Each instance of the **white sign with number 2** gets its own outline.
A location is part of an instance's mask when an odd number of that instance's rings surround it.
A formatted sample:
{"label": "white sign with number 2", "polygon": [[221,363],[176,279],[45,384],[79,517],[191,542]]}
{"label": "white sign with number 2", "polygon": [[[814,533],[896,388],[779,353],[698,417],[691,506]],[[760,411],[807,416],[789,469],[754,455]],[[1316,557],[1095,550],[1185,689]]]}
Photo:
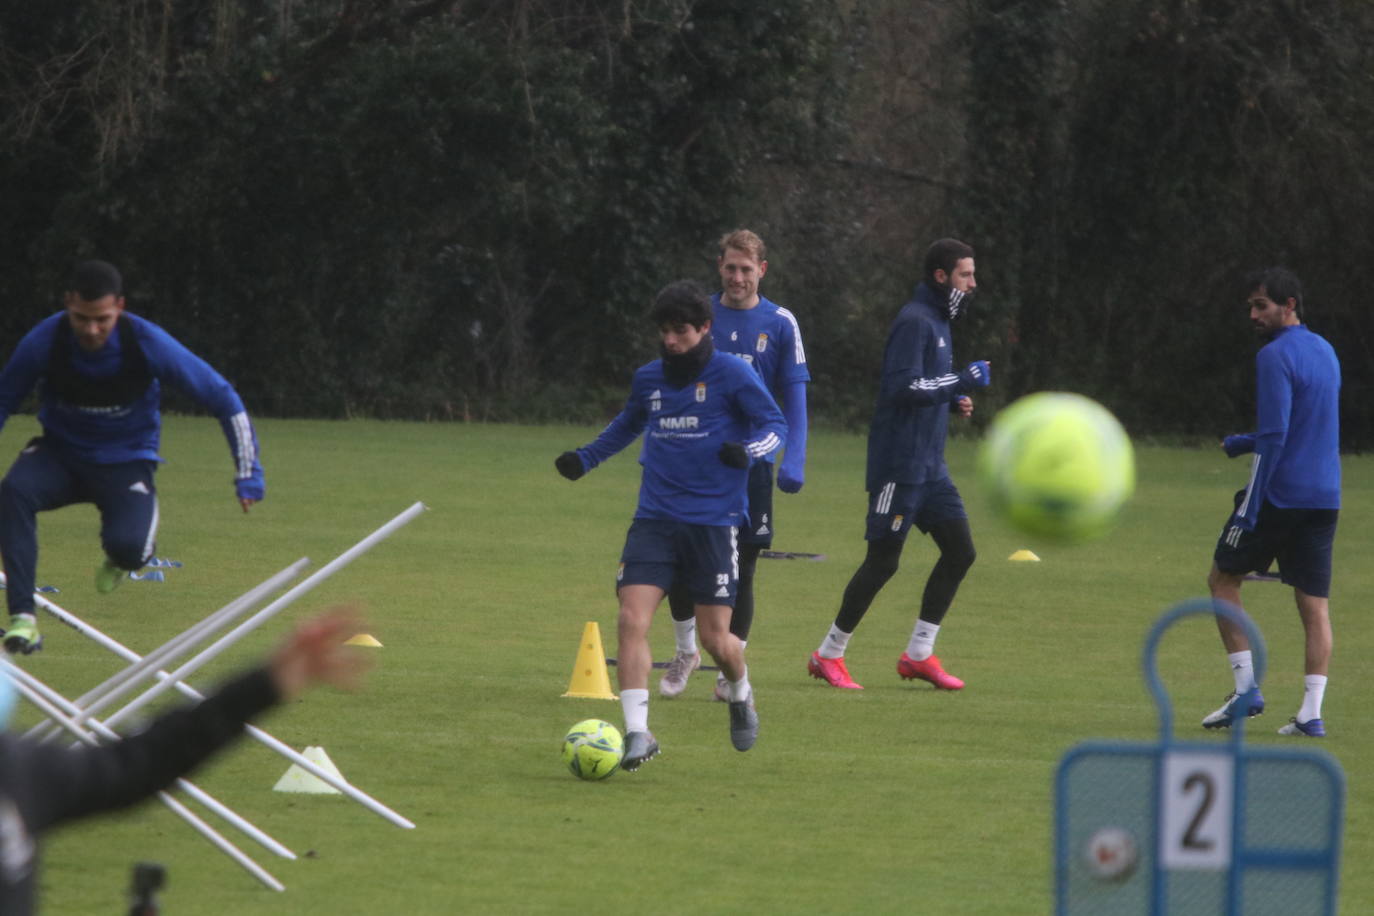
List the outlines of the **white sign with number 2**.
{"label": "white sign with number 2", "polygon": [[1223,870],[1230,866],[1232,858],[1234,783],[1234,757],[1230,754],[1179,751],[1166,754],[1163,763],[1160,821],[1160,864],[1165,869]]}

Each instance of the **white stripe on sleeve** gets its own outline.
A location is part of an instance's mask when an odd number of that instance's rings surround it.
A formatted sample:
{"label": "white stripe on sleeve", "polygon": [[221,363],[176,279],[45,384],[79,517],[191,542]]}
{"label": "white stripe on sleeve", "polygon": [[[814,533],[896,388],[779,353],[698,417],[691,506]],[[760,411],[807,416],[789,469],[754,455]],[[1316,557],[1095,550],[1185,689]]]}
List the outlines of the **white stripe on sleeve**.
{"label": "white stripe on sleeve", "polygon": [[794,354],[794,359],[796,364],[806,364],[806,359],[799,325],[795,317],[790,311],[782,307],[778,307],[778,314],[785,318],[791,325],[793,330],[795,343]]}
{"label": "white stripe on sleeve", "polygon": [[250,421],[246,412],[241,411],[229,418],[229,424],[235,441],[233,444],[237,479],[252,477],[253,466],[256,461],[256,450]]}

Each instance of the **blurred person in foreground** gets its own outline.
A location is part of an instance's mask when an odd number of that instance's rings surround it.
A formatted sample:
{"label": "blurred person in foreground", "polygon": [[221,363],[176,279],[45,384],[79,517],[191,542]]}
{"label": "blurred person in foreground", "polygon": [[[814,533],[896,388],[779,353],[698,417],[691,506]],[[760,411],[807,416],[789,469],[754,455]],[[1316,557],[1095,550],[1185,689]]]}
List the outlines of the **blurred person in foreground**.
{"label": "blurred person in foreground", "polygon": [[[167,787],[242,734],[244,725],[259,713],[298,696],[308,686],[325,684],[344,689],[355,689],[368,666],[367,654],[344,643],[364,628],[352,610],[337,607],[299,625],[262,664],[234,677],[198,705],[175,709],[158,716],[143,731],[108,745],[71,747],[64,742],[37,743],[0,730],[0,915],[22,916],[35,910],[39,837],[53,827],[75,819],[133,805]],[[0,721],[7,721],[18,694],[10,678],[0,672]]]}

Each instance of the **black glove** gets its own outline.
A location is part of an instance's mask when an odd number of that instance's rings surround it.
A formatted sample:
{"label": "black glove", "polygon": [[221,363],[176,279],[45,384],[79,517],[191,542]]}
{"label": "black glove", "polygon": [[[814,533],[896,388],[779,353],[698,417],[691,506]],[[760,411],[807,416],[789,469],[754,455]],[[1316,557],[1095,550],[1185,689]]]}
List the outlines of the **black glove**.
{"label": "black glove", "polygon": [[567,451],[555,458],[555,467],[561,475],[570,480],[576,480],[582,477],[586,472],[581,459],[575,451]]}
{"label": "black glove", "polygon": [[748,469],[750,462],[750,458],[743,444],[735,442],[728,442],[723,444],[718,454],[720,461],[730,467],[740,469]]}

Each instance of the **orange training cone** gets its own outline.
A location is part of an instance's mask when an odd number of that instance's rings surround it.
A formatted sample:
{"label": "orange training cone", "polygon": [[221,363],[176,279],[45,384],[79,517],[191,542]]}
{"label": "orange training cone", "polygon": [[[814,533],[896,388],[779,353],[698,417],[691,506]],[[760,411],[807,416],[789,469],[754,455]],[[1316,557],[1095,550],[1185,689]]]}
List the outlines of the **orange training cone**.
{"label": "orange training cone", "polygon": [[606,661],[598,624],[594,621],[588,621],[585,626],[568,689],[562,696],[576,698],[619,699],[611,690]]}

